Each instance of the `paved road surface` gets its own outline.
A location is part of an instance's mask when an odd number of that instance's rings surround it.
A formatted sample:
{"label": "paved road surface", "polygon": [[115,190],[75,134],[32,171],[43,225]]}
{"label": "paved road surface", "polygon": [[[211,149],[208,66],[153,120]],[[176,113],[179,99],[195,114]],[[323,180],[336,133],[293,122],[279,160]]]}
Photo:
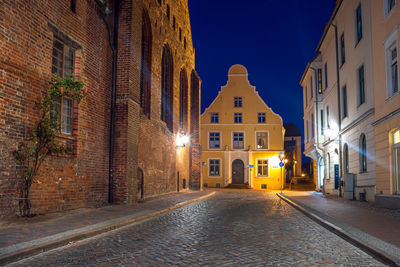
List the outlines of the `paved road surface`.
{"label": "paved road surface", "polygon": [[325,266],[383,266],[383,264],[309,219],[281,200],[272,192],[241,190],[220,190],[215,196],[204,201],[197,202],[137,225],[131,226],[82,241],[14,263],[12,266],[174,266],[196,266],[200,265],[217,266]]}

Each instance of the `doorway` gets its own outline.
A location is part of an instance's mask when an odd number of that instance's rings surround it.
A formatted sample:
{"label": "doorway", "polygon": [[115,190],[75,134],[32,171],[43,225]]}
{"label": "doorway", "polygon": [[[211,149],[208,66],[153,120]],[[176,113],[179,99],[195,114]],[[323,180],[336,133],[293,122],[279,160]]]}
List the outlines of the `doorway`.
{"label": "doorway", "polygon": [[237,159],[233,161],[232,166],[232,184],[244,184],[244,164],[242,160],[238,159]]}

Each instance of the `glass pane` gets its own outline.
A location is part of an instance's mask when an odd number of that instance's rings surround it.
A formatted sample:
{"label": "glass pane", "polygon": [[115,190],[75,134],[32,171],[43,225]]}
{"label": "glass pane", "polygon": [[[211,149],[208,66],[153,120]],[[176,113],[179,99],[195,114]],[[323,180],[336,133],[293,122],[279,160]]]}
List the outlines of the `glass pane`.
{"label": "glass pane", "polygon": [[399,194],[400,194],[400,147],[396,147],[394,151],[394,157],[395,173],[396,189],[396,193]]}
{"label": "glass pane", "polygon": [[399,144],[400,142],[400,130],[396,130],[393,134],[393,143],[395,144]]}
{"label": "glass pane", "polygon": [[67,98],[63,98],[62,111],[62,132],[66,134],[72,134],[72,100]]}

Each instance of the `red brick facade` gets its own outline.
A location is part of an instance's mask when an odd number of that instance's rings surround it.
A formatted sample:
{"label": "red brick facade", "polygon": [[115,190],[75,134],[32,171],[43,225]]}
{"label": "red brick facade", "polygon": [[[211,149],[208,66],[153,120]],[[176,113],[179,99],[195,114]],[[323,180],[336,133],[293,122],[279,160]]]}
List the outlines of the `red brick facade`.
{"label": "red brick facade", "polygon": [[[54,38],[58,38],[75,49],[74,77],[83,79],[89,93],[79,105],[74,105],[72,135],[59,135],[74,146],[72,155],[61,157],[50,156],[41,168],[37,183],[33,184],[31,191],[33,212],[40,213],[89,206],[105,205],[108,201],[109,183],[110,116],[112,92],[112,71],[113,53],[109,41],[109,33],[99,5],[102,1],[90,0],[77,1],[76,12],[72,12],[69,0],[42,1],[2,0],[0,6],[0,215],[16,212],[15,164],[11,154],[20,141],[27,137],[38,115],[34,105],[52,77],[52,51]],[[190,146],[177,149],[175,141],[179,131],[179,86],[181,69],[185,69],[188,74],[194,70],[194,51],[192,45],[187,1],[167,0],[159,4],[158,0],[120,0],[119,8],[116,81],[115,134],[112,195],[115,203],[132,203],[138,199],[138,173],[143,173],[144,182],[143,191],[144,198],[177,190],[177,176],[179,171],[181,190],[184,178],[188,186],[190,179],[200,180],[200,176],[189,171],[190,164],[199,166],[199,162],[189,163]],[[152,38],[150,119],[140,107],[140,87],[143,10],[147,10],[151,24]],[[173,133],[161,119],[161,64],[162,48],[166,43],[171,48],[173,60]],[[199,105],[199,98],[195,104],[189,99],[190,123],[198,123],[199,111],[192,115],[192,106]],[[112,30],[114,13],[105,16]],[[114,2],[110,1],[107,6],[115,13]],[[166,12],[166,4],[171,8],[169,21]],[[192,139],[192,147],[198,147],[198,139]],[[198,183],[192,182],[193,186],[199,188]],[[198,132],[198,126],[190,126]],[[195,155],[192,160],[197,160]]]}

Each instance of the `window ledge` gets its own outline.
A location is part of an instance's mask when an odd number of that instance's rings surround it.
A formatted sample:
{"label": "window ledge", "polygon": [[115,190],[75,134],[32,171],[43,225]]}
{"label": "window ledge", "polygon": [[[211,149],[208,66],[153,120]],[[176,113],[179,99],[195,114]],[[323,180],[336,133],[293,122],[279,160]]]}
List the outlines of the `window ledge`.
{"label": "window ledge", "polygon": [[389,102],[391,100],[396,97],[396,96],[400,94],[400,90],[398,91],[392,95],[388,97],[385,101],[385,103]]}

